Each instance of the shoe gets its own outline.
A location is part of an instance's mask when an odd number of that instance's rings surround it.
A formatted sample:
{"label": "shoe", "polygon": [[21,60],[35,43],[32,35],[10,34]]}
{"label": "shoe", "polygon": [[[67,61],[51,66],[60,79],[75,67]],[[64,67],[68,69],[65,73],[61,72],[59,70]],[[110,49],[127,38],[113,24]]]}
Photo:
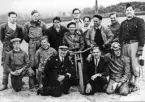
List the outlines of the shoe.
{"label": "shoe", "polygon": [[134,92],[140,90],[140,88],[138,86],[134,85],[131,91],[132,92]]}
{"label": "shoe", "polygon": [[6,85],[2,85],[2,87],[0,87],[0,91],[6,90],[8,87]]}
{"label": "shoe", "polygon": [[64,94],[69,94],[69,92],[67,91],[65,92],[62,93]]}

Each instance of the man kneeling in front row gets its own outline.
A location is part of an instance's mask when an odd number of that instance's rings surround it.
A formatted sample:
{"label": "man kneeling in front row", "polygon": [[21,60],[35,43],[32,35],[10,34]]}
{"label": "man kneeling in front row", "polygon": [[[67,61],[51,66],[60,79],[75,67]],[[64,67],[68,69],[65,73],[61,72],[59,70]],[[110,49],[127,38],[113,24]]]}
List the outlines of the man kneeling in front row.
{"label": "man kneeling in front row", "polygon": [[57,56],[53,56],[48,59],[45,66],[44,71],[43,87],[40,90],[39,88],[37,92],[38,96],[39,94],[43,95],[47,96],[45,95],[50,95],[56,97],[58,97],[62,95],[63,94],[67,94],[69,93],[70,85],[71,71],[72,67],[71,69],[72,64],[71,63],[68,56],[67,57],[68,50],[68,46],[64,45],[60,45],[59,47],[58,54]]}
{"label": "man kneeling in front row", "polygon": [[103,59],[105,58],[101,57],[101,52],[99,47],[95,47],[92,49],[92,53],[88,56],[85,67],[85,76],[84,74],[86,86],[85,93],[88,95],[92,95],[96,92],[105,92],[105,89],[107,85],[108,81],[107,82],[107,77],[109,74],[109,69],[107,67],[107,62]]}
{"label": "man kneeling in front row", "polygon": [[12,87],[16,92],[21,91],[22,85],[22,78],[26,75],[30,76],[29,77],[29,85],[30,91],[35,91],[34,86],[34,73],[32,69],[30,67],[30,63],[27,55],[26,52],[22,51],[20,47],[20,40],[22,39],[16,38],[15,38],[11,40],[11,42],[13,45],[13,50],[12,50],[7,54],[6,59],[6,66],[7,70],[9,70],[11,74],[11,81]]}
{"label": "man kneeling in front row", "polygon": [[112,54],[110,54],[106,55],[106,59],[107,57],[109,62],[108,65],[108,66],[110,70],[110,77],[109,84],[108,84],[106,92],[109,94],[111,94],[115,92],[117,92],[121,95],[125,95],[124,96],[128,95],[129,91],[128,81],[129,81],[131,73],[130,72],[130,59],[122,54],[120,44],[117,42],[113,42],[111,46],[112,52]]}

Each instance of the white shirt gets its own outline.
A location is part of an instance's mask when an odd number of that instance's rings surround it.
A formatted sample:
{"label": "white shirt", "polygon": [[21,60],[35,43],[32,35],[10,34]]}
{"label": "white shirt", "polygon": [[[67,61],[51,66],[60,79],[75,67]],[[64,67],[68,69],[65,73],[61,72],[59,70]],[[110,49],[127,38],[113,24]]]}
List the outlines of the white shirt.
{"label": "white shirt", "polygon": [[60,61],[63,62],[64,61],[64,57],[63,57],[59,55]]}
{"label": "white shirt", "polygon": [[11,30],[16,30],[16,24],[17,23],[13,24],[9,22],[8,23],[9,28],[13,29]]}
{"label": "white shirt", "polygon": [[101,25],[97,27],[94,28],[98,29],[101,29]]}
{"label": "white shirt", "polygon": [[76,23],[76,28],[78,29],[82,29],[84,26],[83,20],[80,19],[77,21],[73,19],[73,20],[71,21]]}

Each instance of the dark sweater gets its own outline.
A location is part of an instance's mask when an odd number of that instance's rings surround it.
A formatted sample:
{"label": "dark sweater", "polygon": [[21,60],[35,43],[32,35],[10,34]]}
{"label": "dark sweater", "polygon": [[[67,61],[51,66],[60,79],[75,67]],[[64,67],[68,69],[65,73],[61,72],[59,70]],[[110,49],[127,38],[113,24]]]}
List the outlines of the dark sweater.
{"label": "dark sweater", "polygon": [[144,42],[145,38],[144,40],[145,29],[145,25],[144,20],[138,17],[134,17],[130,20],[126,20],[122,22],[120,30],[120,33],[119,37],[120,35],[119,39],[121,43],[123,42],[127,42],[131,40],[137,40],[139,42],[139,46],[143,46],[142,47],[144,46]]}

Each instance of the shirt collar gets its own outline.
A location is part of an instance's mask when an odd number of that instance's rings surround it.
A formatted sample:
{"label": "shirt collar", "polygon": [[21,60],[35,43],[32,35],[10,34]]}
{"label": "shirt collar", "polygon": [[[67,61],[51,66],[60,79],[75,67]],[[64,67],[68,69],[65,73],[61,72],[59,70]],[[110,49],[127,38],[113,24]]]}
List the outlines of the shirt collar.
{"label": "shirt collar", "polygon": [[12,29],[15,30],[16,28],[16,23],[12,24],[11,22],[8,22],[8,26]]}
{"label": "shirt collar", "polygon": [[99,29],[100,30],[101,29],[101,25],[97,27],[95,27],[95,29]]}
{"label": "shirt collar", "polygon": [[[100,60],[100,56],[97,60],[97,66]],[[93,59],[96,60],[96,58]]]}
{"label": "shirt collar", "polygon": [[[80,18],[79,21],[80,23],[84,23],[83,22]],[[72,22],[76,22],[76,20],[74,19],[72,19]]]}

